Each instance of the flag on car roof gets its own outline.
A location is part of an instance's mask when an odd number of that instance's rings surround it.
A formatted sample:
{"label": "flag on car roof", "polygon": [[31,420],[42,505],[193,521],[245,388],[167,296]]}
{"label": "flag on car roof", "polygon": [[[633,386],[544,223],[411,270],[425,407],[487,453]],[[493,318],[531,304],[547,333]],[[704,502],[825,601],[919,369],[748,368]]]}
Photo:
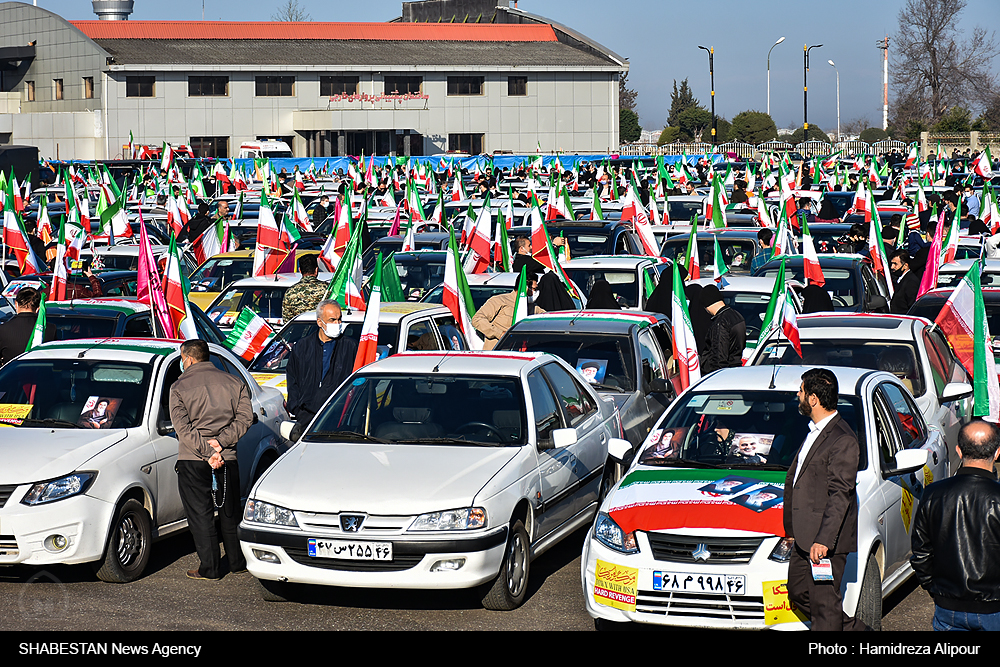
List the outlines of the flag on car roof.
{"label": "flag on car roof", "polygon": [[677,361],[679,368],[681,391],[698,382],[701,376],[699,356],[695,337],[687,305],[686,295],[677,264],[675,262],[672,267],[673,272],[671,318],[673,356]]}
{"label": "flag on car roof", "polygon": [[470,349],[479,350],[483,348],[483,343],[472,324],[472,317],[474,313],[474,305],[465,275],[461,268],[461,262],[455,237],[454,228],[449,228],[449,248],[446,256],[445,271],[443,285],[442,302],[451,312],[457,325],[469,342]]}
{"label": "flag on car roof", "polygon": [[528,316],[528,303],[526,291],[527,287],[527,282],[526,273],[527,269],[526,265],[522,265],[516,288],[516,295],[514,312],[512,318],[512,325],[515,324]]}
{"label": "flag on car roof", "polygon": [[717,236],[713,237],[714,245],[714,268],[715,274],[714,279],[716,283],[719,283],[720,287],[724,287],[728,285],[725,275],[729,273],[729,269],[725,261]]}
{"label": "flag on car roof", "polygon": [[365,302],[361,291],[362,285],[363,267],[361,255],[361,246],[362,226],[358,225],[348,243],[344,253],[330,282],[327,294],[327,298],[335,299],[347,309],[360,310],[365,310]]}
{"label": "flag on car roof", "polygon": [[264,347],[267,341],[273,334],[273,330],[263,318],[248,307],[244,307],[235,321],[232,329],[224,342],[225,346],[238,356],[248,361],[252,360]]}
{"label": "flag on car roof", "polygon": [[825,285],[825,279],[819,261],[811,233],[809,232],[808,225],[806,218],[803,215],[802,220],[804,268],[804,273],[808,284],[813,284],[821,287]]}
{"label": "flag on car roof", "polygon": [[382,290],[383,265],[381,252],[379,252],[371,284],[372,288],[370,293],[362,326],[362,330],[353,369],[355,371],[377,360],[378,356],[377,346],[378,342],[380,309]]}
{"label": "flag on car roof", "polygon": [[894,290],[892,277],[889,268],[889,264],[882,236],[881,224],[878,215],[874,214],[870,222],[868,243],[869,249],[869,255],[872,262],[872,269],[883,276],[885,280],[890,298],[893,296]]}
{"label": "flag on car roof", "polygon": [[39,273],[43,270],[44,265],[31,249],[30,243],[19,214],[16,211],[12,183],[8,179],[4,203],[3,242],[14,254],[17,260],[21,275]]}
{"label": "flag on car roof", "polygon": [[164,294],[173,327],[175,338],[186,340],[200,337],[196,327],[188,296],[189,288],[188,282],[181,269],[180,254],[176,245],[176,239],[171,236],[169,249],[166,264],[164,268]]}
{"label": "flag on car roof", "polygon": [[991,339],[988,328],[981,286],[981,260],[975,260],[962,280],[954,290],[935,320],[935,324],[942,330],[960,362],[973,376],[974,399],[973,416],[981,416],[990,421],[997,422],[1000,417],[1000,384],[998,380],[996,364],[990,343]]}
{"label": "flag on car roof", "polygon": [[785,259],[782,259],[779,270],[775,279],[767,309],[761,327],[758,339],[752,342],[748,341],[742,356],[742,361],[744,365],[756,348],[776,331],[784,329],[782,323],[785,312],[785,302],[788,298],[785,286]]}
{"label": "flag on car roof", "polygon": [[32,331],[31,336],[28,341],[25,352],[30,351],[44,342],[47,316],[46,315],[46,304],[47,300],[45,291],[41,290],[40,297],[41,295],[40,305]]}
{"label": "flag on car roof", "polygon": [[51,292],[54,300],[59,301],[65,300],[67,291],[67,268],[66,251],[67,245],[65,231],[66,220],[63,217],[60,222],[60,227],[55,257],[53,265],[53,274],[51,286]]}
{"label": "flag on car roof", "polygon": [[797,316],[792,298],[788,294],[790,287],[786,286],[782,314],[782,332],[789,341],[801,360],[802,352],[799,328],[797,324]]}

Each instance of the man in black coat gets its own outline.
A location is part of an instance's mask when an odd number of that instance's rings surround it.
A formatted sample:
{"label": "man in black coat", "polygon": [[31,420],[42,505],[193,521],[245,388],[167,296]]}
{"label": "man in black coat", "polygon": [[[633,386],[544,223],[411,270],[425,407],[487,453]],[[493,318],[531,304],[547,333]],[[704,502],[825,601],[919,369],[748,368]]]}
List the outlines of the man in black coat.
{"label": "man in black coat", "polygon": [[341,308],[335,300],[323,300],[317,306],[318,335],[307,336],[296,343],[292,349],[286,371],[288,394],[287,403],[288,411],[295,416],[300,427],[306,427],[339,385],[352,374],[359,344],[355,340],[343,336],[345,326],[342,320]]}
{"label": "man in black coat", "polygon": [[[794,547],[790,556],[787,588],[790,601],[811,620],[811,630],[864,630],[864,624],[843,612],[840,590],[848,554],[857,550],[858,505],[855,489],[860,449],[856,434],[837,412],[839,389],[836,376],[827,368],[815,368],[804,372],[798,397],[800,413],[810,418],[809,434],[790,463],[784,486],[783,517],[785,535],[794,539]],[[831,563],[832,581],[815,581],[810,567],[823,561]]]}
{"label": "man in black coat", "polygon": [[197,215],[190,219],[182,228],[177,237],[177,242],[180,243],[188,242],[193,243],[209,228],[213,226],[214,222],[209,215],[209,205],[203,202],[199,205]]}
{"label": "man in black coat", "polygon": [[702,303],[712,318],[706,335],[707,343],[701,362],[703,375],[722,368],[737,367],[742,366],[742,356],[746,341],[746,324],[742,315],[724,303],[719,290],[714,284],[703,287],[701,294]]}
{"label": "man in black coat", "polygon": [[910,257],[906,250],[901,249],[892,253],[890,261],[890,270],[894,279],[894,293],[890,305],[890,312],[894,314],[906,314],[915,302],[919,290],[920,280],[909,268]]}
{"label": "man in black coat", "polygon": [[[24,352],[31,337],[35,326],[41,299],[41,294],[35,288],[25,287],[18,291],[15,299],[16,315],[0,326],[0,366],[4,365]],[[45,340],[50,340],[52,336],[47,336]]]}

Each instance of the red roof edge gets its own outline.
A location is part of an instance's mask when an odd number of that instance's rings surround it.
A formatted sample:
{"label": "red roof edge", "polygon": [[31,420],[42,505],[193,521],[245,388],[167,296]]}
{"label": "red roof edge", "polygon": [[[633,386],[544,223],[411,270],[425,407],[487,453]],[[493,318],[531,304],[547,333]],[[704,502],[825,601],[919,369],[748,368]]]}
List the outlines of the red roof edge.
{"label": "red roof edge", "polygon": [[69,22],[91,39],[204,40],[362,40],[405,41],[472,41],[495,42],[551,42],[558,41],[552,26],[547,24],[455,24],[411,23],[255,22],[163,21],[111,21],[90,20]]}

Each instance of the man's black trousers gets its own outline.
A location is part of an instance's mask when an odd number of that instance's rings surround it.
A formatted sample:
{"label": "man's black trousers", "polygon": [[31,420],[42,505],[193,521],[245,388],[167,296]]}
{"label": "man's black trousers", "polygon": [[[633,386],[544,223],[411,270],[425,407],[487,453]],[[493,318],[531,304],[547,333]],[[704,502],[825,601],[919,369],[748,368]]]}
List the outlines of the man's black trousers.
{"label": "man's black trousers", "polygon": [[[221,556],[218,533],[215,526],[214,513],[216,508],[213,500],[212,483],[213,470],[206,461],[177,461],[179,494],[188,519],[188,523],[201,564],[198,571],[201,576],[208,578],[221,578],[220,566]],[[215,472],[218,482],[218,496],[221,500],[225,479],[225,496],[222,508],[218,509],[222,541],[228,558],[230,571],[240,571],[246,569],[246,562],[240,547],[237,531],[242,512],[238,463],[232,460]]]}

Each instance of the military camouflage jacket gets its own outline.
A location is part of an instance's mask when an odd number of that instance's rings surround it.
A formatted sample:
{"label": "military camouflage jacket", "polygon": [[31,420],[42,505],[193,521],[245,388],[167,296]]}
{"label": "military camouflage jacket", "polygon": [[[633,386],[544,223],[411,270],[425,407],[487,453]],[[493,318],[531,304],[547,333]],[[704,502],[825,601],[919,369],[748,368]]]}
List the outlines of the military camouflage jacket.
{"label": "military camouflage jacket", "polygon": [[318,280],[315,276],[306,276],[298,283],[287,290],[284,296],[282,304],[282,319],[286,323],[301,313],[313,310],[316,306],[325,296],[329,286],[327,282]]}

